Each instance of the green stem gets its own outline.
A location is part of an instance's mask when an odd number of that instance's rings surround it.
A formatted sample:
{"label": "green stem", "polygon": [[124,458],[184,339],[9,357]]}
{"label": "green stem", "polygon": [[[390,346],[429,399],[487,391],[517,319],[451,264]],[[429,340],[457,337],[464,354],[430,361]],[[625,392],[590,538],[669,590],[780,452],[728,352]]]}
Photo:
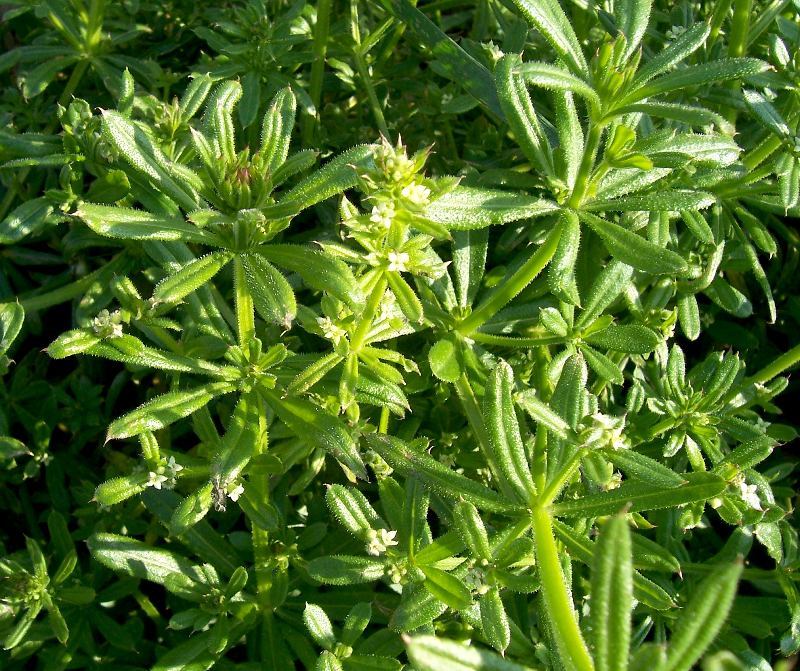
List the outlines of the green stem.
{"label": "green stem", "polygon": [[709,45],[713,44],[716,40],[718,36],[724,20],[728,13],[733,0],[718,0],[714,9],[711,19],[710,26],[711,26],[709,40]]}
{"label": "green stem", "polygon": [[255,318],[252,297],[247,286],[244,268],[240,258],[237,256],[234,260],[233,270],[234,274],[234,280],[235,302],[237,322],[239,341],[240,345],[244,346],[251,341],[255,334]]}
{"label": "green stem", "polygon": [[560,561],[553,531],[551,516],[545,508],[538,506],[532,510],[532,526],[535,548],[535,552],[541,583],[541,587],[548,618],[559,649],[561,660],[567,663],[567,668],[573,668],[577,671],[594,671],[594,665],[579,627]]}
{"label": "green stem", "polygon": [[586,195],[590,181],[591,175],[603,130],[603,126],[595,123],[591,127],[586,142],[580,166],[576,176],[575,185],[568,202],[568,206],[574,208],[578,208],[582,203]]}
{"label": "green stem", "polygon": [[363,346],[385,294],[388,283],[385,274],[381,273],[371,292],[364,310],[360,317],[358,326],[350,341],[350,347],[352,351],[359,352]]}
{"label": "green stem", "polygon": [[747,383],[752,384],[762,384],[769,381],[789,368],[800,363],[800,345],[797,345],[777,358],[771,363],[747,379]]}
{"label": "green stem", "polygon": [[562,226],[555,226],[550,232],[545,240],[523,265],[509,278],[502,283],[483,303],[457,326],[457,330],[463,335],[468,336],[493,317],[526,287],[545,267],[554,255],[562,232]]}
{"label": "green stem", "polygon": [[746,52],[752,6],[752,0],[736,0],[731,25],[728,43],[728,55],[731,57],[742,57]]}
{"label": "green stem", "polygon": [[504,336],[480,332],[476,332],[469,336],[478,342],[495,346],[527,348],[565,344],[570,339],[556,336],[534,337],[522,337]]}
{"label": "green stem", "polygon": [[113,275],[127,264],[128,259],[122,254],[113,259],[103,267],[78,280],[56,289],[43,294],[19,297],[19,301],[27,313],[47,308],[73,299],[81,295],[101,276]]}
{"label": "green stem", "polygon": [[314,30],[313,60],[310,77],[309,94],[314,106],[315,116],[306,115],[303,122],[302,133],[303,146],[311,146],[315,128],[320,116],[321,96],[327,48],[332,0],[318,0],[316,14],[316,22]]}
{"label": "green stem", "polygon": [[583,448],[578,448],[554,479],[548,484],[540,496],[539,501],[539,506],[547,506],[551,504],[563,487],[575,473],[579,466],[585,451]]}
{"label": "green stem", "polygon": [[502,493],[509,497],[513,497],[514,493],[510,488],[498,468],[494,456],[480,406],[475,395],[466,373],[462,373],[460,377],[455,384],[456,391],[460,399],[470,427],[474,433],[494,480],[499,486]]}
{"label": "green stem", "polygon": [[65,108],[69,104],[70,98],[80,83],[89,65],[89,61],[86,59],[79,61],[73,70],[67,83],[58,101],[58,104]]}
{"label": "green stem", "polygon": [[455,384],[456,391],[462,403],[469,424],[475,434],[477,440],[485,453],[489,454],[489,441],[488,434],[483,419],[482,413],[466,373],[462,373],[460,377]]}
{"label": "green stem", "polygon": [[379,101],[365,60],[359,49],[357,47],[354,51],[354,59],[357,71],[366,91],[372,112],[379,130],[384,137],[390,139],[390,133]]}

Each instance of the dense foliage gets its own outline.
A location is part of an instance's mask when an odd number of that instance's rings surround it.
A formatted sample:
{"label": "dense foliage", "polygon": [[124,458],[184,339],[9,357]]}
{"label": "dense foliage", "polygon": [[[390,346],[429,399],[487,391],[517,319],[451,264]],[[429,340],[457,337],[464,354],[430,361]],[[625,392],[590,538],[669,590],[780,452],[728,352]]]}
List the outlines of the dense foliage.
{"label": "dense foliage", "polygon": [[791,669],[800,647],[800,542],[795,509],[797,389],[788,374],[800,361],[800,236],[800,4],[795,0],[293,0],[190,1],[20,0],[3,3],[0,99],[0,316],[0,668],[16,669],[420,671]]}

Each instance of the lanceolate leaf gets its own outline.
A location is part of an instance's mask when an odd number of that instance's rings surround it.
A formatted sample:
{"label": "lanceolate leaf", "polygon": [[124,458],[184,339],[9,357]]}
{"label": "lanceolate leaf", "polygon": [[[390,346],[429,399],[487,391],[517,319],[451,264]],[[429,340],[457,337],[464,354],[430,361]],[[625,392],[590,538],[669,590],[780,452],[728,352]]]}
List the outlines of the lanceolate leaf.
{"label": "lanceolate leaf", "polygon": [[690,601],[677,626],[668,650],[667,660],[662,667],[665,671],[689,671],[700,658],[725,622],[733,602],[739,577],[742,571],[741,562],[722,566],[709,575],[701,584]]}
{"label": "lanceolate leaf", "polygon": [[659,488],[635,482],[624,483],[617,489],[572,500],[565,500],[552,506],[554,513],[559,516],[574,517],[593,517],[614,514],[624,509],[630,512],[634,512],[679,506],[699,501],[706,501],[720,494],[725,488],[727,483],[719,477],[706,473],[690,473],[685,476],[686,484],[672,488]]}
{"label": "lanceolate leaf", "polygon": [[153,297],[156,301],[166,303],[173,303],[177,302],[200,287],[208,283],[227,263],[233,257],[232,253],[216,251],[188,263],[176,273],[167,277],[158,284],[154,290]]}
{"label": "lanceolate leaf", "polygon": [[379,454],[394,468],[402,473],[418,477],[431,489],[447,496],[460,496],[482,509],[499,512],[512,512],[518,507],[505,501],[497,493],[463,476],[452,471],[425,453],[413,450],[402,441],[391,436],[370,433],[367,437],[368,445]]}
{"label": "lanceolate leaf", "polygon": [[521,194],[481,188],[459,186],[433,202],[425,210],[426,217],[451,229],[462,230],[475,229],[497,224],[513,222],[517,220],[542,216],[556,211],[559,207],[553,202]]}
{"label": "lanceolate leaf", "polygon": [[177,241],[214,244],[216,240],[214,235],[195,226],[180,218],[154,214],[140,210],[89,203],[82,203],[75,215],[80,218],[93,230],[101,235],[119,239]]}
{"label": "lanceolate leaf", "polygon": [[484,420],[486,425],[493,456],[503,476],[516,494],[521,503],[528,503],[535,488],[528,464],[512,399],[512,372],[507,363],[500,361],[489,378],[484,404]]}
{"label": "lanceolate leaf", "polygon": [[580,216],[603,240],[612,255],[619,260],[637,269],[655,274],[680,273],[686,269],[687,265],[685,260],[676,253],[658,246],[639,235],[627,230],[620,226],[583,211]]}
{"label": "lanceolate leaf", "polygon": [[154,548],[140,541],[124,536],[108,533],[96,533],[89,538],[88,547],[93,557],[103,565],[120,573],[162,584],[168,576],[178,572],[197,581],[203,581],[198,568],[182,557],[166,550]]}
{"label": "lanceolate leaf", "polygon": [[173,391],[152,399],[135,410],[112,422],[109,427],[106,440],[119,439],[138,435],[146,431],[156,431],[192,414],[209,403],[215,396],[232,392],[235,386],[225,382],[214,382],[185,391]]}
{"label": "lanceolate leaf", "polygon": [[418,671],[532,671],[528,668],[504,659],[495,653],[472,646],[470,647],[442,638],[431,636],[416,636],[407,642],[409,656]]}
{"label": "lanceolate leaf", "polygon": [[596,548],[592,573],[591,606],[592,630],[595,664],[598,671],[625,671],[628,667],[630,652],[631,624],[630,620],[633,606],[633,574],[631,536],[625,516],[615,516],[603,526]]}
{"label": "lanceolate leaf", "polygon": [[298,398],[281,398],[273,392],[262,388],[261,392],[273,408],[280,419],[299,435],[303,437],[316,447],[323,449],[362,479],[366,479],[367,475],[355,441],[343,422],[333,415],[310,401]]}
{"label": "lanceolate leaf", "polygon": [[286,326],[290,326],[296,316],[297,308],[295,296],[291,286],[284,276],[260,254],[245,254],[240,257],[246,283],[251,295],[255,309],[265,321]]}
{"label": "lanceolate leaf", "polygon": [[353,273],[345,263],[318,250],[298,245],[266,245],[258,248],[256,253],[274,264],[299,275],[307,285],[313,289],[326,292],[351,306],[357,306],[363,299],[360,287],[353,276]]}
{"label": "lanceolate leaf", "polygon": [[557,0],[514,0],[515,5],[532,26],[538,30],[543,38],[547,40],[568,65],[575,75],[585,77],[588,73],[588,68],[581,48],[570,21],[559,4]]}

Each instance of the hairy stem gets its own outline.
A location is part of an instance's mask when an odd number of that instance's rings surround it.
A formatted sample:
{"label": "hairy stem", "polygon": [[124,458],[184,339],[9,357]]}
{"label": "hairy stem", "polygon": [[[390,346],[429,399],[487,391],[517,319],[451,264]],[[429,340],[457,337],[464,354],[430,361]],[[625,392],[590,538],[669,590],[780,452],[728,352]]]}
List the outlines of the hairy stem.
{"label": "hairy stem", "polygon": [[546,266],[552,258],[556,250],[562,231],[562,226],[555,226],[549,233],[545,240],[521,267],[509,278],[500,284],[498,288],[474,311],[458,325],[457,330],[464,335],[469,335],[494,316],[525,288]]}
{"label": "hairy stem", "polygon": [[318,0],[316,14],[316,22],[314,30],[313,60],[310,77],[309,94],[314,105],[315,116],[306,115],[303,122],[302,133],[303,146],[312,146],[314,130],[319,120],[322,88],[327,48],[332,0]]}
{"label": "hairy stem", "polygon": [[537,506],[532,512],[532,528],[534,539],[536,556],[547,615],[560,653],[561,661],[566,663],[567,668],[571,668],[577,671],[594,671],[594,665],[579,627],[560,561],[552,526],[552,519],[549,512],[541,506]]}

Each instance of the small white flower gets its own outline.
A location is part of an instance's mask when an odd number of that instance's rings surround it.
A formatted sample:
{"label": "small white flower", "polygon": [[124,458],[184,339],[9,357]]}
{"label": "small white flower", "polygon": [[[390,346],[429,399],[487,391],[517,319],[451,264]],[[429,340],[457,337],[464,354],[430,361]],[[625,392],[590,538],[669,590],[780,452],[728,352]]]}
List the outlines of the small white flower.
{"label": "small white flower", "polygon": [[581,441],[585,447],[599,448],[608,446],[614,449],[623,449],[627,447],[627,440],[623,434],[625,427],[625,416],[617,417],[600,413],[596,413],[590,417],[588,422],[584,420],[584,428],[580,436]]}
{"label": "small white flower", "polygon": [[169,480],[168,477],[160,473],[150,471],[148,475],[148,480],[146,484],[147,487],[153,487],[156,489],[161,490],[163,484]]}
{"label": "small white flower", "polygon": [[116,338],[123,335],[122,315],[119,310],[112,312],[104,308],[92,321],[91,324],[93,330],[96,335],[102,338]]}
{"label": "small white flower", "polygon": [[170,456],[167,462],[166,467],[166,471],[170,473],[174,477],[178,472],[182,471],[184,467],[176,462],[174,456]]}
{"label": "small white flower", "polygon": [[387,253],[388,267],[388,271],[403,272],[407,271],[407,265],[410,259],[408,253],[404,252],[391,251]]}
{"label": "small white flower", "polygon": [[385,552],[389,547],[399,545],[395,539],[397,532],[393,530],[379,529],[378,530],[370,529],[367,535],[368,541],[366,547],[366,552],[372,556],[379,556]]}
{"label": "small white flower", "polygon": [[422,184],[415,182],[403,187],[401,191],[401,196],[415,205],[422,206],[427,204],[431,193],[430,189]]}
{"label": "small white flower", "polygon": [[370,221],[386,229],[390,228],[395,214],[395,207],[393,202],[389,201],[385,201],[373,206],[370,218]]}
{"label": "small white flower", "polygon": [[743,477],[739,482],[740,496],[753,510],[762,511],[761,501],[758,495],[758,489],[756,485],[748,485]]}
{"label": "small white flower", "polygon": [[244,487],[240,482],[232,489],[228,489],[227,495],[232,501],[236,502],[244,492]]}
{"label": "small white flower", "polygon": [[325,338],[330,340],[336,344],[344,337],[346,336],[346,330],[333,322],[330,318],[326,317],[321,318],[317,318],[317,324],[322,331]]}

